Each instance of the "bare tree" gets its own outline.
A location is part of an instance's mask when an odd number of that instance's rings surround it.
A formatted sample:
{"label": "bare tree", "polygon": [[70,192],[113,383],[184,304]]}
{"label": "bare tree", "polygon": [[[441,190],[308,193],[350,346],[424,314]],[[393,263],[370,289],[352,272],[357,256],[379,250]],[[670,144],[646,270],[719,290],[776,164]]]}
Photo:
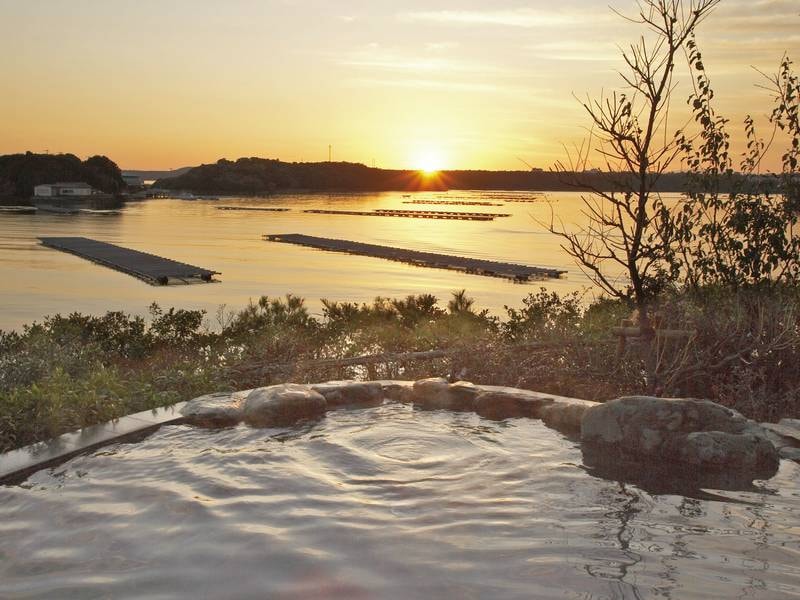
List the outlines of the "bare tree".
{"label": "bare tree", "polygon": [[[574,174],[574,185],[590,191],[582,199],[588,224],[576,232],[567,231],[563,224],[556,226],[552,219],[548,229],[564,240],[562,246],[594,282],[613,297],[633,300],[637,306],[641,330],[646,334],[651,331],[648,307],[649,300],[667,283],[676,279],[680,269],[674,250],[675,235],[668,208],[655,190],[656,183],[681,154],[681,132],[670,131],[669,117],[676,65],[683,58],[686,44],[698,26],[721,0],[638,0],[638,16],[622,18],[645,27],[649,31],[622,53],[626,68],[620,75],[625,89],[597,99],[581,102],[591,118],[591,137],[566,164],[561,163],[556,167],[564,173]],[[602,178],[581,176],[593,150],[601,156],[608,176]],[[626,273],[623,281],[610,275],[609,266]]]}

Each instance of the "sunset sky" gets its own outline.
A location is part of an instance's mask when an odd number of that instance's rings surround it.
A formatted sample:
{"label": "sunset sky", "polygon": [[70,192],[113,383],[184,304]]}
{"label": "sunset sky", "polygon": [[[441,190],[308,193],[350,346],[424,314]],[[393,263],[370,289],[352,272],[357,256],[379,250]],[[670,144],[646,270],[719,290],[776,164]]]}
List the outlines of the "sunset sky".
{"label": "sunset sky", "polygon": [[[463,0],[459,1],[311,0],[0,0],[0,51],[4,57],[0,85],[0,154],[27,150],[108,155],[123,168],[166,169],[243,156],[260,156],[292,161],[326,161],[329,143],[334,146],[334,159],[401,168],[409,167],[525,169],[518,157],[545,169],[565,154],[562,146],[579,140],[588,121],[572,94],[593,94],[619,86],[615,71],[621,67],[617,45],[631,42],[639,31],[612,13],[606,0]],[[754,86],[761,80],[751,65],[772,73],[785,50],[800,62],[800,2],[796,0],[725,0],[702,27],[699,39],[719,99],[718,108],[738,125],[746,114],[766,115],[770,95]],[[611,0],[614,7],[629,13],[635,5],[629,0]],[[680,89],[675,103],[684,111],[687,88]]]}

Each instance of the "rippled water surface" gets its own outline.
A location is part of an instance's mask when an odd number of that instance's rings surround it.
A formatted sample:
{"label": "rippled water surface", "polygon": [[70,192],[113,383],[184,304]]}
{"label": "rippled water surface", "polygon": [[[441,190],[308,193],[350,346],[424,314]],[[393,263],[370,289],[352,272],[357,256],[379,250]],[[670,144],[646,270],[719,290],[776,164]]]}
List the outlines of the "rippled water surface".
{"label": "rippled water surface", "polygon": [[487,421],[473,414],[416,411],[409,406],[389,404],[377,408],[331,411],[323,421],[294,429],[252,429],[247,427],[210,431],[181,426],[165,427],[141,443],[114,445],[31,477],[22,487],[0,488],[0,598],[548,598],[599,599],[672,598],[800,598],[800,466],[785,461],[776,477],[745,492],[705,491],[695,497],[650,493],[635,486],[594,478],[584,470],[578,445],[532,420]]}
{"label": "rippled water surface", "polygon": [[[503,315],[503,305],[521,306],[522,298],[542,285],[560,292],[586,289],[590,284],[560,247],[560,239],[548,233],[542,223],[554,217],[569,227],[584,221],[578,193],[483,192],[453,191],[446,193],[382,194],[301,194],[260,198],[186,201],[165,199],[130,203],[115,215],[0,214],[0,329],[15,329],[49,314],[78,312],[100,314],[112,309],[144,314],[153,300],[167,307],[206,308],[212,321],[220,304],[236,310],[262,295],[281,296],[289,292],[306,298],[312,311],[320,312],[320,298],[353,301],[371,301],[376,296],[403,297],[409,294],[432,293],[446,301],[451,292],[466,288],[482,307]],[[262,241],[263,234],[297,233],[448,254],[569,270],[564,278],[521,285],[506,280],[409,265],[375,258],[342,254]],[[152,287],[128,275],[40,245],[40,236],[81,236],[101,240],[221,272],[221,283],[210,285]],[[444,211],[506,213],[512,215],[487,222],[331,215],[303,213],[305,209],[370,210],[387,208]],[[289,212],[237,211],[216,210],[218,206],[273,207],[291,208]],[[462,206],[405,203],[431,200],[450,202],[489,202],[501,206]],[[532,198],[538,202],[511,202]]]}

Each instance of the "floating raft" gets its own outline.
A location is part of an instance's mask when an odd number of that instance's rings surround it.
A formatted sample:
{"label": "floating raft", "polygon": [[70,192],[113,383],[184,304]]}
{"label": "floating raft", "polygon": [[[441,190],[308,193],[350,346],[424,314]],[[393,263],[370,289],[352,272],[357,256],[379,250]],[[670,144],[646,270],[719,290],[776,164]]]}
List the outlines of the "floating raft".
{"label": "floating raft", "polygon": [[505,198],[504,197],[503,202],[510,203],[553,203],[549,199],[540,197],[533,197],[531,198],[523,198],[519,199]]}
{"label": "floating raft", "polygon": [[226,206],[219,206],[215,208],[218,210],[231,211],[252,211],[275,212],[287,212],[292,210],[288,208],[268,207],[248,207]]}
{"label": "floating raft", "polygon": [[507,278],[519,282],[524,282],[532,279],[557,278],[567,271],[447,255],[417,251],[344,240],[315,237],[299,234],[270,234],[263,236],[266,241],[286,243],[325,250],[386,259],[420,266],[453,270],[488,276]]}
{"label": "floating raft", "polygon": [[403,201],[403,204],[422,205],[437,205],[460,206],[486,206],[499,207],[504,205],[499,203],[480,201],[435,200],[412,200],[410,201]]}
{"label": "floating raft", "polygon": [[439,211],[417,210],[395,209],[375,209],[374,212],[379,213],[389,213],[394,215],[405,216],[436,215],[461,216],[474,217],[491,217],[495,218],[502,217],[510,217],[511,215],[507,213],[481,213],[454,211]]}
{"label": "floating raft", "polygon": [[388,217],[424,218],[431,219],[460,220],[483,221],[494,221],[495,215],[480,213],[447,212],[435,211],[388,210],[390,209],[368,211],[354,211],[340,210],[318,209],[309,209],[304,211],[305,213],[343,215]]}
{"label": "floating raft", "polygon": [[166,285],[179,282],[184,283],[211,282],[217,272],[138,251],[99,241],[81,237],[46,237],[38,239],[44,246],[73,254],[96,263],[134,276],[152,285]]}

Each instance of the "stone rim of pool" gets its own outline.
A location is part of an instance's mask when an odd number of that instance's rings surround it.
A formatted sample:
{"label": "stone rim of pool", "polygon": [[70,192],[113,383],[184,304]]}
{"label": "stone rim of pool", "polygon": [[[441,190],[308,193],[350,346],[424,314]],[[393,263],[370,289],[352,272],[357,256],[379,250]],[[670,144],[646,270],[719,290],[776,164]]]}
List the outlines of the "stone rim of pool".
{"label": "stone rim of pool", "polygon": [[547,426],[580,441],[586,470],[604,479],[625,479],[633,483],[658,482],[663,473],[681,471],[681,478],[698,488],[743,489],[751,487],[754,480],[770,479],[777,471],[781,459],[800,460],[800,423],[786,419],[779,425],[755,423],[733,410],[707,400],[634,396],[602,403],[508,387],[474,384],[463,381],[452,383],[441,377],[412,381],[390,380],[370,381],[332,381],[316,384],[281,384],[237,392],[209,394],[190,401],[129,416],[0,455],[0,485],[19,484],[34,472],[66,462],[75,456],[115,442],[133,441],[149,434],[162,425],[186,422],[199,427],[225,427],[244,422],[253,427],[289,426],[303,420],[322,418],[327,411],[347,406],[377,406],[385,400],[411,404],[423,410],[469,411],[491,420],[514,418],[541,419]]}

